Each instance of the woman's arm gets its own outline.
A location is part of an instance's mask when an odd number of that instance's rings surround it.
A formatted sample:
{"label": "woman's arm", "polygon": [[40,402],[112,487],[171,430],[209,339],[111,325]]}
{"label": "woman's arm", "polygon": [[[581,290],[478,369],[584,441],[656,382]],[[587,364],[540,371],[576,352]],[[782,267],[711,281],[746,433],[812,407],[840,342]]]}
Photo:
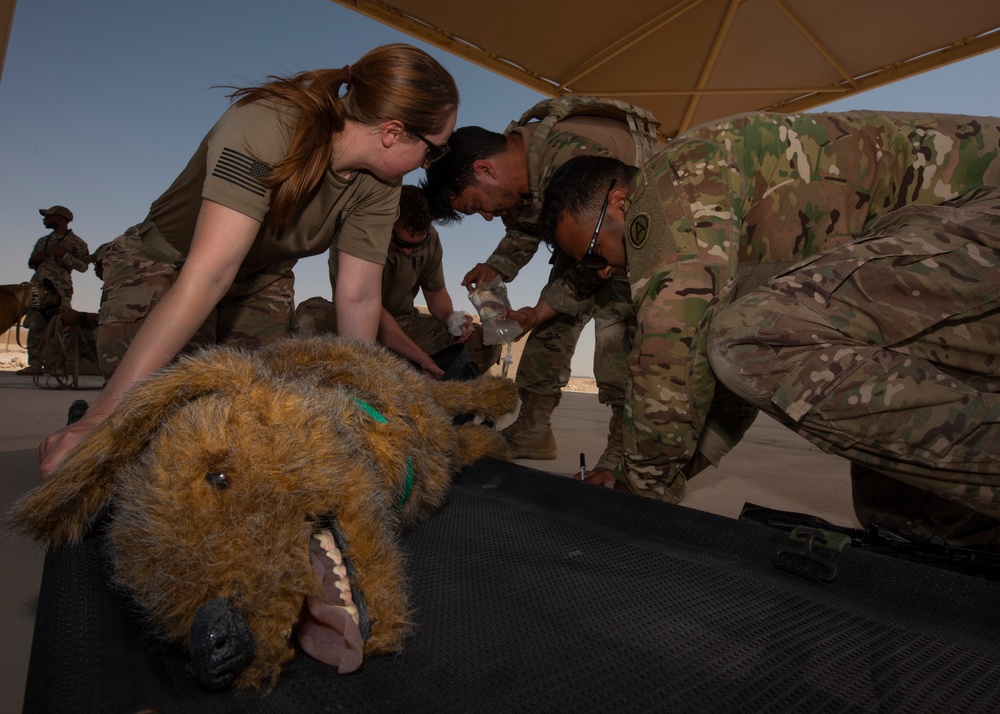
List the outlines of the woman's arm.
{"label": "woman's arm", "polygon": [[382,265],[364,260],[341,251],[338,255],[338,266],[335,297],[338,334],[345,337],[376,341],[382,308],[381,297]]}
{"label": "woman's arm", "polygon": [[232,285],[240,265],[249,251],[260,228],[260,222],[212,201],[204,200],[201,206],[190,251],[175,284],[170,287],[142,325],[113,376],[82,419],[48,437],[37,450],[43,480],[61,462],[66,453],[115,410],[122,397],[132,385],[168,364],[193,336]]}
{"label": "woman's arm", "polygon": [[382,308],[381,313],[381,318],[378,330],[378,341],[397,354],[419,365],[421,369],[436,378],[440,378],[444,373],[427,353],[405,333],[396,320],[388,311]]}

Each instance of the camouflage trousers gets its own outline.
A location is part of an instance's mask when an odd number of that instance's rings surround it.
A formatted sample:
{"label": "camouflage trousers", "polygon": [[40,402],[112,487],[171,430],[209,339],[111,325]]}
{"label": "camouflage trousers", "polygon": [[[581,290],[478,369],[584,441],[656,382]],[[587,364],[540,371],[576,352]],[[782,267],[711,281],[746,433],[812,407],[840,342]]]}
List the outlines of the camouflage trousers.
{"label": "camouflage trousers", "polygon": [[1000,519],[1000,288],[1000,189],[985,188],[943,206],[906,206],[883,217],[855,242],[823,253],[802,263],[722,310],[711,323],[708,339],[710,363],[717,378],[736,395],[768,413],[826,451],[949,502],[959,504],[993,519]]}
{"label": "camouflage trousers", "polygon": [[22,326],[29,331],[26,340],[26,346],[28,365],[38,364],[40,357],[40,344],[43,333],[49,321],[59,308],[70,308],[73,294],[72,278],[69,270],[44,270],[40,269],[32,276],[31,283],[36,286],[40,293],[46,294],[46,281],[58,294],[58,298],[52,297],[59,303],[46,307],[29,309],[25,314],[22,320]]}
{"label": "camouflage trousers", "polygon": [[[600,403],[615,406],[622,406],[629,375],[627,360],[636,328],[636,320],[627,279],[619,277],[601,286],[585,304],[579,314],[574,316],[561,313],[535,327],[526,339],[515,379],[518,388],[544,396],[556,396],[568,383],[571,376],[571,362],[582,331],[591,318],[595,324],[594,374]],[[556,264],[553,275],[563,266]]]}
{"label": "camouflage trousers", "polygon": [[49,320],[49,316],[41,310],[35,309],[30,309],[25,314],[21,321],[22,327],[28,330],[25,344],[26,348],[28,365],[35,365],[39,363],[40,359],[40,345],[42,337]]}
{"label": "camouflage trousers", "polygon": [[49,282],[59,295],[61,300],[61,306],[67,308],[71,306],[74,291],[72,279],[72,271],[68,269],[53,269],[47,261],[36,271],[31,280],[32,283],[41,286],[45,281]]}
{"label": "camouflage trousers", "polygon": [[[99,363],[105,379],[111,377],[148,314],[174,282],[183,265],[184,257],[165,241],[153,225],[148,222],[132,228],[109,245],[104,257],[104,287],[96,339]],[[255,274],[238,279],[182,351],[188,353],[209,345],[224,344],[255,348],[288,335],[294,302],[294,277],[289,264],[271,274]]]}
{"label": "camouflage trousers", "polygon": [[[401,329],[422,349],[431,355],[457,342],[456,338],[449,333],[446,326],[431,315],[416,313],[395,318]],[[312,297],[299,304],[295,310],[296,332],[304,336],[311,336],[337,333],[336,305],[331,301],[320,297]],[[481,374],[485,373],[500,360],[501,345],[484,345],[482,325],[478,325],[464,344],[468,350],[470,358],[475,362]]]}
{"label": "camouflage trousers", "polygon": [[[449,333],[447,327],[433,316],[416,313],[395,318],[401,329],[428,354],[432,355],[449,346],[457,343],[456,338]],[[477,365],[481,374],[485,373],[500,360],[502,346],[498,345],[485,345],[483,341],[483,328],[478,324],[468,339],[463,343],[467,349],[471,358]]]}

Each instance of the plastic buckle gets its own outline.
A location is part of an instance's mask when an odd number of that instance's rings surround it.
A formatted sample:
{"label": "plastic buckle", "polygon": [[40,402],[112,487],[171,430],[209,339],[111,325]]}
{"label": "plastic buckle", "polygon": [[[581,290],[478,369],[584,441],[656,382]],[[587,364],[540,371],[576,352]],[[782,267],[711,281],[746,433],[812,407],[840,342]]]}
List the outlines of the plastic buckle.
{"label": "plastic buckle", "polygon": [[780,549],[772,560],[773,565],[779,569],[816,582],[831,582],[837,577],[838,571],[835,561],[836,557],[850,542],[849,536],[820,529],[802,526],[796,526],[789,534],[789,545]]}

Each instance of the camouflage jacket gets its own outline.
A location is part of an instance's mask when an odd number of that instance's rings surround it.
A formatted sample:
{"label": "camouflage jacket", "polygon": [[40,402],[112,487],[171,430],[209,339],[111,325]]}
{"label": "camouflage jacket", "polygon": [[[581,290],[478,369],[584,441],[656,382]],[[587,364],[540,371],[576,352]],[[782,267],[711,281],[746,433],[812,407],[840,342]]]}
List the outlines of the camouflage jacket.
{"label": "camouflage jacket", "polygon": [[[506,234],[486,262],[504,276],[507,281],[513,280],[521,269],[534,255],[543,239],[538,223],[544,192],[554,172],[565,163],[576,156],[592,155],[613,157],[630,164],[634,163],[634,142],[626,125],[609,119],[575,116],[558,123],[537,142],[533,124],[524,127],[512,126],[507,132],[522,131],[527,159],[530,194],[525,200],[520,213],[516,218],[503,217]],[[567,271],[547,286],[542,295],[548,304],[560,312],[578,314],[581,303],[604,281],[575,268]],[[631,147],[631,154],[625,155],[581,134],[591,125],[599,128],[595,135],[608,132],[608,126],[620,125],[619,146]]]}
{"label": "camouflage jacket", "polygon": [[[39,238],[34,245],[32,256],[40,252],[44,255],[40,262],[29,259],[28,266],[36,272],[31,282],[40,282],[46,279],[50,280],[62,297],[62,307],[69,307],[73,293],[71,271],[87,272],[90,256],[87,244],[71,230],[64,235],[56,239],[53,234]],[[66,252],[59,256],[52,250],[57,247]]]}
{"label": "camouflage jacket", "polygon": [[982,185],[1000,185],[1000,119],[984,117],[857,112],[845,114],[754,114],[735,117],[685,133],[645,165],[633,181],[626,210],[625,242],[633,302],[637,312],[638,329],[629,359],[631,378],[625,406],[625,463],[615,474],[638,493],[676,503],[683,497],[686,479],[680,471],[697,450],[718,456],[738,441],[753,420],[755,412],[717,385],[708,364],[706,340],[707,326],[722,307],[803,259],[847,242],[891,210],[907,204],[940,204]]}

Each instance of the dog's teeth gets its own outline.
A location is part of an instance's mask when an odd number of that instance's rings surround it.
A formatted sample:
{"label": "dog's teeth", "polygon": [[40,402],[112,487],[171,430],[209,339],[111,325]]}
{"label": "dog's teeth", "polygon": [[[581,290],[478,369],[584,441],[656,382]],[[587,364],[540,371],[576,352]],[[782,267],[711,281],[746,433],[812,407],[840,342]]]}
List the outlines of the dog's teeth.
{"label": "dog's teeth", "polygon": [[322,548],[325,555],[335,564],[331,571],[337,577],[333,583],[340,595],[340,599],[355,623],[360,625],[360,615],[357,607],[353,601],[351,586],[343,556],[332,535],[329,531],[321,531],[312,535]]}
{"label": "dog's teeth", "polygon": [[346,579],[341,580],[337,580],[334,584],[341,594],[344,602],[349,604],[353,602],[350,582]]}
{"label": "dog's teeth", "polygon": [[352,604],[348,604],[344,607],[351,616],[355,623],[355,624],[359,624],[359,612],[356,606]]}
{"label": "dog's teeth", "polygon": [[329,531],[322,531],[313,534],[313,538],[317,540],[322,548],[326,551],[337,551],[336,545],[334,539]]}

